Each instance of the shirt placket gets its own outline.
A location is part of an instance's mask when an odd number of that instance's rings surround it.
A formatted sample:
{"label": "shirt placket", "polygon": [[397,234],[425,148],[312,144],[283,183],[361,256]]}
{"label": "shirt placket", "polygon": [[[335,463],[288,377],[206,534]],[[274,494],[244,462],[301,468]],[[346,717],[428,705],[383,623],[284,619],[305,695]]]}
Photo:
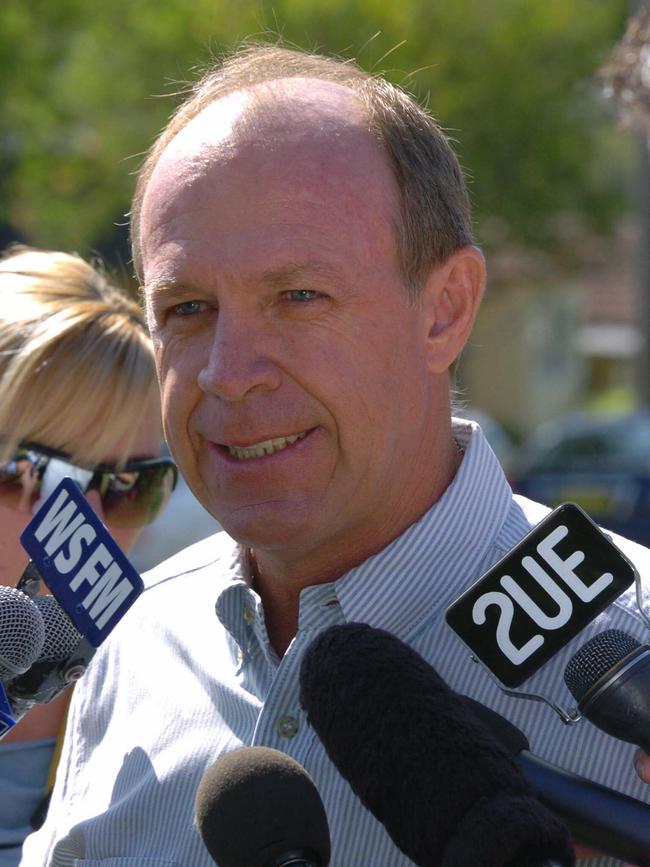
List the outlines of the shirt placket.
{"label": "shirt placket", "polygon": [[307,588],[301,593],[299,625],[296,635],[275,670],[254,732],[253,743],[278,749],[290,755],[302,764],[316,736],[307,721],[306,715],[299,703],[299,680],[300,668],[305,651],[320,632],[330,626],[344,621],[343,613],[337,599],[332,584]]}

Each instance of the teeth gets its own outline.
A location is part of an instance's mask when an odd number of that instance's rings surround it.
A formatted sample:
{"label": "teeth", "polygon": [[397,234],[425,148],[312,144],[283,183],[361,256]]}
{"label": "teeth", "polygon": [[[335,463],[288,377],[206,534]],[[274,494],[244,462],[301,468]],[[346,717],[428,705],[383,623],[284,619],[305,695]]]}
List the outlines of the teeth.
{"label": "teeth", "polygon": [[258,443],[252,446],[247,447],[227,446],[230,455],[240,460],[261,457],[265,455],[269,455],[282,450],[298,440],[303,439],[306,435],[306,431],[301,434],[275,438]]}

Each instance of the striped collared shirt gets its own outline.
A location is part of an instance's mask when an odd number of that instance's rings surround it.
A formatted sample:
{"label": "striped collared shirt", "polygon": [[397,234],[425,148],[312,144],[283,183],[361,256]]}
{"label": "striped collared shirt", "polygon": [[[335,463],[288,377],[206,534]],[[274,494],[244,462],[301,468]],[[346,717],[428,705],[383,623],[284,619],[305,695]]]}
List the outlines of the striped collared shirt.
{"label": "striped collared shirt", "polygon": [[[451,687],[472,696],[506,716],[525,732],[535,755],[639,798],[649,799],[649,789],[638,780],[632,768],[633,747],[606,736],[585,721],[567,729],[548,706],[505,695],[484,669],[470,660],[467,650],[444,622],[444,610],[470,584],[514,546],[549,510],[513,495],[504,474],[480,430],[473,423],[455,421],[455,435],[466,452],[456,477],[437,504],[386,548],[333,583],[308,587],[301,593],[298,633],[280,661],[269,646],[260,599],[248,583],[238,545],[223,532],[190,548],[145,575],[147,589],[99,651],[75,691],[61,765],[47,822],[25,845],[23,867],[142,867],[210,867],[213,863],[198,837],[193,811],[196,790],[202,774],[222,753],[242,745],[266,745],[289,753],[311,773],[325,805],[332,838],[331,867],[405,867],[411,865],[331,765],[298,703],[298,674],[304,650],[320,631],[338,622],[363,621],[396,634],[426,658]],[[608,627],[622,628],[644,642],[648,632],[630,594],[625,594],[524,686],[568,707],[572,703],[561,678],[568,657],[594,634]],[[650,572],[650,551],[620,539],[618,543],[644,576]],[[583,867],[612,867],[620,863],[610,857],[580,862]],[[408,708],[403,709],[403,726],[409,726]],[[386,768],[387,774],[406,770]]]}

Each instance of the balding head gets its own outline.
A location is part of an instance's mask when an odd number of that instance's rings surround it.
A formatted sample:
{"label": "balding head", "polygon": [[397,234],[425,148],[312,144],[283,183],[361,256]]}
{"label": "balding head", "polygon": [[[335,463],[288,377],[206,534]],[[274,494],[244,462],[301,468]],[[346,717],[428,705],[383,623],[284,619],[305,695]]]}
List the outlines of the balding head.
{"label": "balding head", "polygon": [[[355,143],[366,144],[371,141],[367,116],[362,102],[350,89],[336,83],[299,78],[260,83],[244,90],[238,90],[208,104],[185,124],[161,152],[149,176],[175,164],[181,154],[184,160],[194,157],[198,171],[206,159],[219,152],[222,162],[232,158],[244,147],[263,151],[269,160],[290,141],[308,144],[321,141],[329,148],[354,147]],[[384,159],[383,151],[375,144]]]}
{"label": "balding head", "polygon": [[190,221],[198,209],[212,212],[234,188],[249,184],[249,191],[240,194],[247,201],[253,193],[262,207],[266,201],[278,206],[283,198],[296,204],[296,190],[321,189],[323,196],[312,203],[314,208],[327,208],[326,200],[349,213],[351,206],[359,208],[359,220],[363,221],[362,208],[382,216],[395,249],[399,223],[399,194],[384,151],[369,130],[364,106],[353,92],[337,83],[296,78],[257,84],[246,90],[236,91],[209,104],[177,133],[160,155],[145,190],[140,215],[142,264],[153,259],[166,218],[182,221],[184,209]]}
{"label": "balding head", "polygon": [[[150,178],[163,153],[190,122],[209,107],[216,137],[222,134],[230,123],[237,127],[238,136],[247,125],[253,129],[264,120],[264,146],[272,151],[275,134],[283,128],[289,117],[316,120],[315,110],[320,122],[306,124],[303,135],[319,135],[334,145],[341,128],[356,122],[377,140],[393,178],[398,207],[397,244],[405,284],[415,297],[429,272],[457,249],[471,242],[471,215],[463,176],[453,151],[437,124],[412,98],[383,79],[371,77],[353,64],[272,46],[258,46],[238,52],[203,77],[151,149],[139,175],[132,209],[131,222],[134,261],[138,277],[142,276],[140,226],[142,208]],[[206,126],[205,134],[209,139],[213,132]]]}

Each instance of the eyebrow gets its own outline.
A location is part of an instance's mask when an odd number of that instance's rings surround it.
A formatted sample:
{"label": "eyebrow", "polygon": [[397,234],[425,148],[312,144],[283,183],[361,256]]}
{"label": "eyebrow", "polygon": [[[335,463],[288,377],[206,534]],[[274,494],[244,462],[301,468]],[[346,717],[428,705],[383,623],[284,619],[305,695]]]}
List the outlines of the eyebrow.
{"label": "eyebrow", "polygon": [[162,277],[150,281],[140,287],[142,293],[155,293],[167,290],[178,290],[186,287],[188,285],[176,280],[172,277]]}

